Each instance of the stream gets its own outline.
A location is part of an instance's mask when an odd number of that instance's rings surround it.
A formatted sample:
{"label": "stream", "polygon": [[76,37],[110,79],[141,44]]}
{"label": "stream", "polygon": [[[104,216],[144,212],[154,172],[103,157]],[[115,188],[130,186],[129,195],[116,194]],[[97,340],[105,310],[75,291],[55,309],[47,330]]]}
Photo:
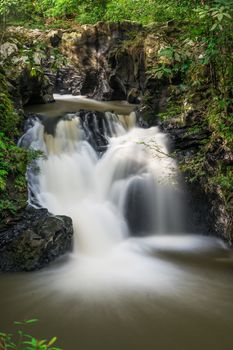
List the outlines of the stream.
{"label": "stream", "polygon": [[174,158],[169,155],[169,138],[156,127],[146,128],[141,127],[133,106],[123,102],[99,102],[81,97],[55,95],[56,103],[45,105],[28,107],[27,112],[40,114],[29,119],[26,131],[19,142],[22,146],[43,151],[46,156],[37,160],[38,172],[32,167],[28,169],[29,203],[36,207],[46,207],[52,214],[71,216],[74,228],[74,242],[73,251],[43,270],[31,273],[0,273],[0,330],[13,331],[13,322],[33,318],[39,318],[38,324],[28,326],[27,330],[41,338],[58,337],[58,345],[67,350],[117,350],[121,349],[134,350],[154,349],[163,350],[225,350],[233,348],[233,253],[224,242],[218,238],[199,235],[192,231],[189,218],[192,214],[188,208],[181,178]]}

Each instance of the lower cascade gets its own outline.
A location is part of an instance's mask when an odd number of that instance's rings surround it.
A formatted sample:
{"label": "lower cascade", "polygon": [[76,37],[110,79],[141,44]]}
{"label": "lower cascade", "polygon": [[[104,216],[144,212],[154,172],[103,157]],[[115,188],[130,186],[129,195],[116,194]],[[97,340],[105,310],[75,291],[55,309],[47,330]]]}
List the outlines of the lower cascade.
{"label": "lower cascade", "polygon": [[46,156],[37,161],[39,172],[29,168],[28,175],[31,204],[37,207],[46,207],[52,214],[70,216],[73,221],[75,236],[74,249],[80,254],[96,255],[106,253],[118,243],[132,236],[139,236],[177,232],[182,232],[183,226],[183,212],[179,198],[178,178],[175,161],[168,155],[168,141],[165,135],[160,132],[158,127],[146,128],[138,128],[135,111],[125,116],[110,112],[80,111],[60,118],[35,118],[30,120],[30,127],[21,140],[21,145],[43,151]]}

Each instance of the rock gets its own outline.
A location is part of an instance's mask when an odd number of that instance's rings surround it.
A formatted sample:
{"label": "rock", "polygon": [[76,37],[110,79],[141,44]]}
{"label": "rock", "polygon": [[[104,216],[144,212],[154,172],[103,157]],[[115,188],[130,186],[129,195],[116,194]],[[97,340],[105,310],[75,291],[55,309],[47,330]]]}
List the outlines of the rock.
{"label": "rock", "polygon": [[[232,244],[233,240],[232,208],[232,201],[230,193],[226,196],[218,182],[220,164],[222,168],[232,167],[233,163],[233,156],[232,151],[221,138],[215,138],[211,140],[211,131],[208,127],[208,125],[200,124],[201,114],[204,112],[198,109],[186,114],[181,125],[179,122],[180,118],[171,118],[160,123],[161,129],[171,136],[172,142],[171,151],[175,152],[176,158],[181,166],[185,165],[185,170],[183,174],[186,180],[187,201],[191,210],[190,215],[190,227],[193,227],[193,231],[199,233],[219,236]],[[222,171],[222,179],[225,175]],[[230,187],[229,179],[227,185]],[[203,146],[205,147],[203,153]]]}
{"label": "rock", "polygon": [[18,48],[16,44],[8,42],[4,42],[0,47],[0,60],[3,61],[5,60],[12,55],[17,53],[18,52]]}
{"label": "rock", "polygon": [[45,74],[38,71],[33,77],[30,72],[26,68],[21,75],[19,81],[19,92],[21,96],[22,101],[22,105],[29,104],[40,104],[54,102],[53,93],[53,86],[49,78]]}
{"label": "rock", "polygon": [[68,65],[66,67],[58,68],[55,80],[54,87],[55,92],[58,92],[64,94],[70,93],[74,95],[78,95],[81,94],[81,89],[83,85],[83,79],[80,75],[79,71],[72,66]]}
{"label": "rock", "polygon": [[136,88],[132,88],[129,92],[127,97],[127,101],[130,103],[136,104],[140,104],[140,90],[139,92]]}
{"label": "rock", "polygon": [[[121,23],[108,23],[100,22],[95,25],[85,25],[67,30],[49,30],[45,31],[28,29],[21,27],[8,27],[8,34],[10,38],[20,37],[21,42],[17,45],[24,48],[25,53],[32,52],[32,62],[30,57],[23,57],[21,50],[11,58],[13,68],[11,72],[7,73],[11,82],[15,89],[12,93],[13,97],[18,100],[16,104],[21,107],[26,104],[45,103],[53,101],[52,92],[70,93],[74,95],[84,94],[88,97],[103,100],[127,100],[133,103],[140,103],[140,98],[143,94],[147,83],[146,74],[147,69],[154,63],[154,52],[166,44],[159,45],[160,38],[152,36],[149,41],[147,31],[139,24],[133,22],[125,21]],[[49,78],[50,86],[47,85],[45,77]],[[37,47],[39,42],[43,42],[44,46]],[[7,47],[16,44],[5,43]],[[33,74],[30,74],[30,66],[33,70]],[[19,94],[22,98],[18,99]]]}
{"label": "rock", "polygon": [[[62,55],[68,59],[69,65],[62,67],[58,70],[56,85],[56,91],[62,90],[76,95],[80,93],[92,98],[108,100],[117,100],[122,99],[126,100],[132,90],[139,92],[138,97],[143,88],[145,72],[144,56],[143,51],[143,39],[134,44],[134,37],[132,33],[143,29],[140,25],[128,22],[119,23],[106,23],[100,22],[93,26],[88,25],[82,26],[77,30],[63,33],[59,47]],[[132,43],[128,43],[131,39]]]}
{"label": "rock", "polygon": [[45,58],[45,54],[42,52],[36,51],[38,52],[35,52],[33,56],[33,60],[34,64],[38,66],[42,65],[43,59]]}
{"label": "rock", "polygon": [[47,209],[35,209],[29,206],[26,210],[13,226],[4,231],[0,231],[0,271],[30,271],[40,269],[63,254],[71,250],[73,232],[72,221],[69,217],[63,216],[55,216],[50,214]]}
{"label": "rock", "polygon": [[48,36],[49,39],[52,46],[54,47],[58,47],[61,41],[62,37],[62,31],[58,30],[51,30],[53,31],[49,31]]}

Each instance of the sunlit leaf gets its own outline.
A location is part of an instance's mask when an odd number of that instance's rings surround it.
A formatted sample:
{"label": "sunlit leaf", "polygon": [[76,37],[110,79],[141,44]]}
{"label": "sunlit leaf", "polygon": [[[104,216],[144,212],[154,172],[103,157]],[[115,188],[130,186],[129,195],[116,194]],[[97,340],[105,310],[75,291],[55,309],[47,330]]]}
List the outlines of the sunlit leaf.
{"label": "sunlit leaf", "polygon": [[38,322],[38,319],[29,319],[31,320],[26,320],[25,323],[30,324]]}
{"label": "sunlit leaf", "polygon": [[217,17],[220,22],[221,22],[223,18],[223,14],[221,12]]}
{"label": "sunlit leaf", "polygon": [[57,337],[53,337],[49,342],[47,345],[49,347],[54,344],[57,340]]}
{"label": "sunlit leaf", "polygon": [[216,22],[211,28],[210,30],[213,31],[217,28],[218,24]]}

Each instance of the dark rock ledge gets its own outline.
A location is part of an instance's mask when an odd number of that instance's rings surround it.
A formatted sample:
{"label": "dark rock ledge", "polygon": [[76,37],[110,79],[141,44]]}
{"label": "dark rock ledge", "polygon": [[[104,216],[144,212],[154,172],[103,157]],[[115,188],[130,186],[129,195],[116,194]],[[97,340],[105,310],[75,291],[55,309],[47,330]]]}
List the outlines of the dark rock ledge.
{"label": "dark rock ledge", "polygon": [[40,269],[61,255],[71,250],[72,244],[73,228],[71,218],[64,216],[55,216],[49,213],[47,209],[35,209],[32,207],[28,207],[23,213],[18,222],[12,227],[12,226],[8,229],[0,232],[0,271],[31,271]]}

